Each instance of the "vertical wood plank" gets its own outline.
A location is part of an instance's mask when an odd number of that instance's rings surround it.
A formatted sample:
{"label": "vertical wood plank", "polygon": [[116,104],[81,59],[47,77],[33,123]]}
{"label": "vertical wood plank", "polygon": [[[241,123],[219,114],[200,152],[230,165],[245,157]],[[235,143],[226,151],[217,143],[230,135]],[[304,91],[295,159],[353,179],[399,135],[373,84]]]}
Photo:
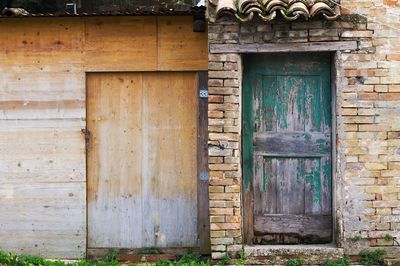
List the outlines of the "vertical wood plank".
{"label": "vertical wood plank", "polygon": [[[242,158],[243,164],[242,179],[243,221],[243,238],[245,244],[253,244],[254,236],[253,223],[254,225],[254,203],[253,199],[254,195],[253,176],[254,171],[253,158],[253,141],[254,119],[253,107],[254,97],[254,89],[259,86],[253,86],[256,77],[251,70],[251,68],[247,68],[250,70],[244,76],[243,80],[242,103],[243,101],[242,122]],[[245,56],[245,65],[247,65],[247,59]],[[260,78],[255,81],[259,82]]]}
{"label": "vertical wood plank", "polygon": [[88,74],[87,125],[91,136],[88,153],[88,247],[141,247],[142,241],[141,237],[142,219],[141,212],[143,196],[141,189],[142,175],[141,161],[143,157],[141,148],[142,130],[141,112],[142,106],[142,74],[126,74],[121,73],[117,74]]}
{"label": "vertical wood plank", "polygon": [[141,111],[145,125],[143,144],[144,149],[143,182],[143,219],[144,245],[151,247],[186,247],[197,246],[197,129],[197,91],[196,76],[194,72],[155,72],[144,74],[143,91],[146,92],[143,100],[145,108]]}
{"label": "vertical wood plank", "polygon": [[[198,232],[201,252],[204,254],[209,254],[211,249],[210,238],[209,202],[208,155],[208,98],[199,98],[198,105],[198,125],[197,140],[198,150],[197,158],[198,176]],[[197,77],[197,92],[199,96],[201,91],[208,91],[208,73],[204,71],[205,72],[198,72]]]}

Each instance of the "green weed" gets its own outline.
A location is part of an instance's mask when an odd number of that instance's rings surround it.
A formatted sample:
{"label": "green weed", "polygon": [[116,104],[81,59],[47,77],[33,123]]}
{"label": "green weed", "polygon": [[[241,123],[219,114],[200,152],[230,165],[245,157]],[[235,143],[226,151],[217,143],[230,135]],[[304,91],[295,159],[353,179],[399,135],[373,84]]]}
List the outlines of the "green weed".
{"label": "green weed", "polygon": [[392,241],[394,238],[392,235],[388,234],[387,233],[384,237],[384,240],[387,241]]}
{"label": "green weed", "polygon": [[231,262],[231,257],[228,255],[224,255],[218,262],[217,264],[218,266],[229,265]]}
{"label": "green weed", "polygon": [[299,266],[303,265],[303,260],[299,259],[289,259],[287,262],[287,266]]}
{"label": "green weed", "polygon": [[144,248],[142,254],[160,254],[160,251],[158,249],[154,248]]}
{"label": "green weed", "polygon": [[348,256],[344,256],[344,257],[340,259],[334,260],[329,259],[325,261],[323,265],[326,266],[349,266],[350,264],[350,258]]}
{"label": "green weed", "polygon": [[360,235],[355,235],[350,239],[354,242],[356,242],[361,240],[362,238],[362,236]]}
{"label": "green weed", "polygon": [[383,257],[386,253],[386,251],[382,249],[369,250],[367,249],[360,252],[360,257],[361,255],[362,259],[361,263],[366,266],[377,265],[383,264]]}
{"label": "green weed", "polygon": [[116,250],[112,249],[110,249],[104,256],[103,258],[104,262],[116,262],[117,260],[117,256],[118,254]]}
{"label": "green weed", "polygon": [[168,260],[162,261],[164,260],[158,260],[156,264],[156,266],[174,266],[174,263]]}
{"label": "green weed", "polygon": [[117,266],[118,262],[115,257],[109,261],[98,261],[100,262],[82,260],[72,263],[66,263],[59,260],[57,261],[53,261],[47,260],[41,257],[23,254],[19,254],[19,255],[4,251],[0,250],[0,265],[3,266]]}
{"label": "green weed", "polygon": [[210,266],[210,265],[209,261],[204,261],[199,254],[195,253],[186,253],[188,254],[184,254],[177,262],[172,262],[168,260],[164,261],[159,260],[156,265],[159,266],[206,266]]}
{"label": "green weed", "polygon": [[245,265],[246,261],[247,257],[246,259],[246,255],[243,251],[239,251],[241,252],[238,252],[236,256],[237,258],[236,262],[236,266],[241,266]]}

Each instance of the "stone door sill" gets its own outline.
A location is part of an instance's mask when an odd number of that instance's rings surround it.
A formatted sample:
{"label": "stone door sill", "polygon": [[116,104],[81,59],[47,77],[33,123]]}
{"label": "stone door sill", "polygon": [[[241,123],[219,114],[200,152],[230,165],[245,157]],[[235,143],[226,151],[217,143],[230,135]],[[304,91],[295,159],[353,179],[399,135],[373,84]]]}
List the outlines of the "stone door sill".
{"label": "stone door sill", "polygon": [[342,248],[338,248],[331,244],[326,244],[322,245],[244,245],[244,252],[246,256],[251,264],[278,265],[285,265],[288,259],[299,259],[303,260],[305,264],[322,264],[325,260],[330,259],[336,259],[344,257],[344,252]]}

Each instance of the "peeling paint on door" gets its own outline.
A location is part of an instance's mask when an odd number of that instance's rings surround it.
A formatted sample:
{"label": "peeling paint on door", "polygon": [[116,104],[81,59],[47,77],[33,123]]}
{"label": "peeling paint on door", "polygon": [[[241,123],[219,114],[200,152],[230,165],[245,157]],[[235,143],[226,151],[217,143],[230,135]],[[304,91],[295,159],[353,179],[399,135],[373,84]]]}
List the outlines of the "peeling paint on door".
{"label": "peeling paint on door", "polygon": [[259,55],[248,56],[245,61],[245,71],[243,87],[243,129],[243,159],[244,163],[243,178],[245,193],[254,193],[254,243],[297,243],[326,243],[332,240],[331,159],[331,126],[330,59],[328,54],[270,54],[263,57]]}

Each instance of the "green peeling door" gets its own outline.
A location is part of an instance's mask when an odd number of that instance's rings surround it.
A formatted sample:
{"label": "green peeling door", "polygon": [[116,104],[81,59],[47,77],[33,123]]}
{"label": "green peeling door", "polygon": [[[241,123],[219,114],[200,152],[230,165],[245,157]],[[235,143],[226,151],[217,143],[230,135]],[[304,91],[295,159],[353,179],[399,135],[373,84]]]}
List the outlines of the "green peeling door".
{"label": "green peeling door", "polygon": [[331,115],[330,58],[328,54],[308,53],[310,54],[282,54],[250,55],[245,58],[243,88],[243,173],[244,191],[245,227],[247,242],[259,244],[328,243],[332,241],[332,236],[331,141]]}

